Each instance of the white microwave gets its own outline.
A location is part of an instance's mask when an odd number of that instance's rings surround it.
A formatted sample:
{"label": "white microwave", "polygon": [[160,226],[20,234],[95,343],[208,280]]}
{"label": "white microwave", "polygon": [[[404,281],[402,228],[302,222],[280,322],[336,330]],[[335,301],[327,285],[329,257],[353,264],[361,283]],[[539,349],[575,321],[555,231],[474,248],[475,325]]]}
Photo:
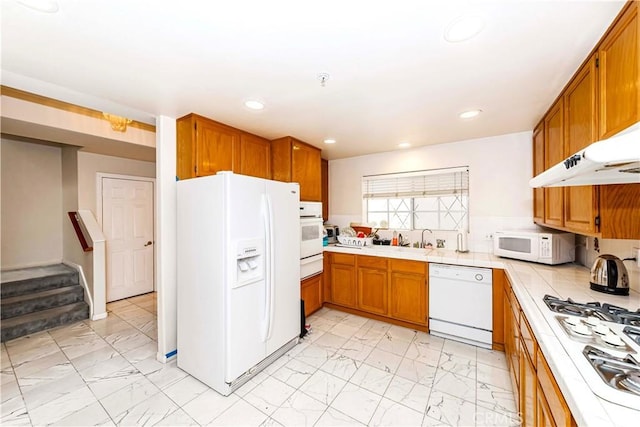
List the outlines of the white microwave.
{"label": "white microwave", "polygon": [[537,231],[499,231],[494,234],[493,247],[494,255],[509,258],[552,265],[575,261],[575,235],[571,233],[555,231],[535,232]]}

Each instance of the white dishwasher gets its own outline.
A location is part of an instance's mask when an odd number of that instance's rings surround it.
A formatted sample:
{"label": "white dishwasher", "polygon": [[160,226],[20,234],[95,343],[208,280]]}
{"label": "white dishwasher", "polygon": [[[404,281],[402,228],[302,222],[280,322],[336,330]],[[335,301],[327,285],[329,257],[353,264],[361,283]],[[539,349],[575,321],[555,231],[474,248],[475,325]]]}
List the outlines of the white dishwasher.
{"label": "white dishwasher", "polygon": [[492,269],[479,268],[429,263],[429,329],[431,334],[490,349],[492,345]]}

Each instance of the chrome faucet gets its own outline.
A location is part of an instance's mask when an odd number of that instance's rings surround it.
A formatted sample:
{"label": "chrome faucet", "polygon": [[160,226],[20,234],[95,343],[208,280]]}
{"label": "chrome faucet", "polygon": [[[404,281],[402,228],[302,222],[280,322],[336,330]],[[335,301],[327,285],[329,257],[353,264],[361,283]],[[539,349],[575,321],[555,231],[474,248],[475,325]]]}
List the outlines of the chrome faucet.
{"label": "chrome faucet", "polygon": [[426,231],[430,231],[428,232],[432,233],[432,230],[426,228],[422,230],[421,239],[419,247],[421,248],[425,248],[426,247],[424,239],[424,232]]}

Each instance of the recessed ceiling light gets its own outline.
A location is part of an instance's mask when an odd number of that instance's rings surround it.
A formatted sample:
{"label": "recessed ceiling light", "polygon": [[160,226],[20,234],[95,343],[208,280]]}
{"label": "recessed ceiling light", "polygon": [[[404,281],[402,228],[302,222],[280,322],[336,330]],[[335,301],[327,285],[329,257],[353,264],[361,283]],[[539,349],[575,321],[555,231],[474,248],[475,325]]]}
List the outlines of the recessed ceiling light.
{"label": "recessed ceiling light", "polygon": [[482,111],[483,110],[477,109],[475,110],[471,110],[463,112],[459,114],[459,117],[463,119],[468,119],[473,118],[479,115]]}
{"label": "recessed ceiling light", "polygon": [[54,13],[59,10],[59,6],[57,1],[53,0],[17,0],[17,3],[29,8],[40,12],[49,13]]}
{"label": "recessed ceiling light", "polygon": [[476,15],[464,15],[453,20],[446,28],[444,35],[445,40],[454,43],[468,40],[479,34],[484,28],[485,23],[483,17]]}
{"label": "recessed ceiling light", "polygon": [[407,148],[411,146],[411,144],[410,143],[405,141],[406,142],[402,142],[398,144],[398,147],[401,148]]}
{"label": "recessed ceiling light", "polygon": [[255,100],[247,100],[249,101],[245,101],[245,106],[250,109],[255,110],[261,110],[264,108],[264,104],[262,102]]}
{"label": "recessed ceiling light", "polygon": [[327,139],[325,139],[324,142],[326,144],[335,144],[336,142],[336,140],[331,138]]}

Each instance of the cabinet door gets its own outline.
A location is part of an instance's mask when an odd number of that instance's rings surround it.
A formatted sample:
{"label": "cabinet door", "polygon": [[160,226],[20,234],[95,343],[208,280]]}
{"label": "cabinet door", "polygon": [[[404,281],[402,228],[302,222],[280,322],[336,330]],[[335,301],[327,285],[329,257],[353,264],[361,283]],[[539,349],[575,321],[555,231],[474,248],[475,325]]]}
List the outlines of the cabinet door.
{"label": "cabinet door", "polygon": [[535,367],[528,354],[525,345],[521,342],[520,363],[521,368],[520,383],[520,410],[522,425],[524,427],[535,427],[536,403],[537,380],[536,378]]}
{"label": "cabinet door", "polygon": [[194,121],[191,114],[176,120],[176,176],[181,180],[187,179],[195,177],[195,132]]}
{"label": "cabinet door", "polygon": [[601,221],[600,230],[602,238],[617,239],[640,239],[640,223],[637,212],[640,212],[640,183],[636,184],[629,184],[607,185],[600,186],[600,211]]}
{"label": "cabinet door", "polygon": [[519,395],[520,393],[520,352],[521,350],[519,332],[519,307],[510,286],[507,280],[505,287],[504,308],[505,316],[505,350],[507,358],[507,362],[509,367],[515,396],[515,401],[518,406],[520,405]]}
{"label": "cabinet door", "polygon": [[333,303],[349,307],[356,308],[357,306],[356,271],[354,266],[338,264],[332,264],[331,269],[331,298]]}
{"label": "cabinet door", "polygon": [[251,134],[245,133],[240,134],[240,169],[239,173],[266,179],[271,179],[271,158],[270,141]]}
{"label": "cabinet door", "polygon": [[388,311],[388,293],[387,270],[385,270],[363,267],[358,267],[358,279],[357,283],[358,295],[357,301],[359,309],[369,312],[382,315],[386,315]]}
{"label": "cabinet door", "polygon": [[[584,148],[596,140],[596,121],[597,111],[596,107],[597,95],[595,55],[576,75],[567,89],[564,96],[565,158]],[[564,201],[564,226],[572,231],[582,233],[596,233],[596,218],[598,214],[598,186],[572,186],[565,188]]]}
{"label": "cabinet door", "polygon": [[501,269],[492,269],[492,317],[493,329],[492,336],[492,349],[497,350],[504,351],[504,303],[504,288],[505,284],[508,280],[505,271]]}
{"label": "cabinet door", "polygon": [[[563,102],[561,97],[551,109],[544,120],[545,140],[545,170],[556,164],[564,160],[563,125]],[[554,226],[563,226],[563,214],[564,210],[563,203],[563,187],[544,188],[545,206],[545,223]]]}
{"label": "cabinet door", "polygon": [[538,383],[537,387],[536,400],[536,427],[557,427],[553,419],[549,405],[542,391]]}
{"label": "cabinet door", "polygon": [[568,427],[575,425],[575,421],[572,416],[569,408],[541,351],[538,348],[537,355],[537,375],[541,393],[543,394],[548,404],[550,418],[555,425]]}
{"label": "cabinet door", "polygon": [[331,254],[325,252],[323,260],[323,291],[322,289],[323,302],[332,302],[331,291]]}
{"label": "cabinet door", "polygon": [[[545,148],[544,139],[544,122],[541,122],[534,131],[533,136],[533,175],[536,176],[545,170],[544,155]],[[533,188],[533,200],[534,222],[542,224],[544,221],[544,211],[545,213],[544,204],[544,188]]]}
{"label": "cabinet door", "polygon": [[301,282],[301,298],[305,303],[305,316],[308,316],[322,307],[322,273],[306,279]]}
{"label": "cabinet door", "polygon": [[640,60],[639,27],[638,10],[640,6],[635,0],[626,5],[626,10],[603,40],[598,49],[599,67],[600,112],[599,123],[599,135],[601,139],[611,136],[640,120],[639,101],[640,81],[638,61]]}
{"label": "cabinet door", "polygon": [[520,415],[523,427],[535,427],[536,411],[536,394],[538,386],[535,368],[523,345],[520,354],[520,366],[522,370],[520,376]]}
{"label": "cabinet door", "polygon": [[319,149],[299,142],[294,140],[292,147],[292,181],[300,183],[300,199],[304,201],[322,201],[321,175],[321,153]]}
{"label": "cabinet door", "polygon": [[205,119],[196,119],[196,176],[202,176],[211,175],[221,171],[230,171],[239,172],[240,164],[239,154],[240,150],[239,141],[239,133],[233,129]]}
{"label": "cabinet door", "polygon": [[390,315],[398,319],[423,325],[427,324],[427,284],[426,275],[396,271],[391,271],[390,296]]}
{"label": "cabinet door", "polygon": [[328,161],[324,159],[321,159],[321,175],[322,197],[322,215],[324,221],[328,221],[329,213],[329,188],[328,165]]}
{"label": "cabinet door", "polygon": [[514,371],[515,367],[512,359],[515,352],[514,335],[514,329],[513,318],[510,299],[508,294],[510,289],[506,288],[503,295],[504,313],[504,323],[505,355],[507,364],[512,382],[512,388],[515,394],[515,401],[519,408],[518,389],[518,385]]}

